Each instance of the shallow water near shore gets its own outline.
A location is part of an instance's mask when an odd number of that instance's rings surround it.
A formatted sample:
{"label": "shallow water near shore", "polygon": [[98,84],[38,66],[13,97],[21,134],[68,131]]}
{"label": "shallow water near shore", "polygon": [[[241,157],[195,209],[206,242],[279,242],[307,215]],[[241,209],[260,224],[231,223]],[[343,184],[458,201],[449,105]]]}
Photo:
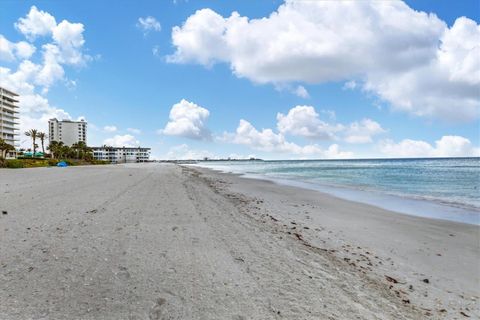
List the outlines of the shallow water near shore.
{"label": "shallow water near shore", "polygon": [[242,174],[247,177],[267,179],[279,183],[317,190],[342,198],[369,204],[397,212],[425,217],[442,219],[472,224],[480,224],[480,158],[439,158],[435,159],[383,159],[361,160],[297,160],[275,161],[225,161],[199,162],[200,166],[227,172]]}

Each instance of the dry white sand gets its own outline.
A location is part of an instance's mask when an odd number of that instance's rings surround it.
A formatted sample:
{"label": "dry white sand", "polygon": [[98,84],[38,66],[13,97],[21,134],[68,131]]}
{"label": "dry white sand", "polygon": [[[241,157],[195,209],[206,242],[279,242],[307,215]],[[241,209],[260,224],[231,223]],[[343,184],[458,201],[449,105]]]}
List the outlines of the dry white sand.
{"label": "dry white sand", "polygon": [[478,305],[480,268],[479,227],[396,214],[370,206],[342,200],[316,192],[199,169],[160,164],[0,170],[0,210],[7,214],[0,214],[0,319],[444,319],[463,319],[479,317]]}

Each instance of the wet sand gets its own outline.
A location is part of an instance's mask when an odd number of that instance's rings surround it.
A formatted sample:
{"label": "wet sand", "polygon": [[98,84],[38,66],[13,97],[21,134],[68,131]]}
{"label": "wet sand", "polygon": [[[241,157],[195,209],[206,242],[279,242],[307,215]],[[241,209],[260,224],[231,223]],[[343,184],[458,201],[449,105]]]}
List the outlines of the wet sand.
{"label": "wet sand", "polygon": [[478,309],[480,274],[479,226],[406,216],[366,205],[339,199],[317,192],[200,169],[163,164],[130,165],[0,170],[0,225],[0,319],[425,319],[460,319],[480,316]]}

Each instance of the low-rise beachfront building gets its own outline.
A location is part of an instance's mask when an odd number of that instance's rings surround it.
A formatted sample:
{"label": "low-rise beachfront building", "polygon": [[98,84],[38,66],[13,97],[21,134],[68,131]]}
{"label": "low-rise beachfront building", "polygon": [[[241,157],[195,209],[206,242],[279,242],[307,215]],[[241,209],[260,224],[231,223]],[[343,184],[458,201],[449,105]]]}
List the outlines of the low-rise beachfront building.
{"label": "low-rise beachfront building", "polygon": [[[18,147],[18,131],[17,127],[18,123],[18,111],[19,107],[17,104],[19,95],[0,86],[0,137],[7,143],[15,147]],[[5,157],[10,158],[15,157],[16,151],[12,150],[7,153]]]}
{"label": "low-rise beachfront building", "polygon": [[150,152],[151,148],[135,147],[117,147],[103,146],[101,147],[92,147],[93,152],[93,156],[95,160],[99,160],[108,161],[112,163],[135,163],[148,162],[150,157]]}
{"label": "low-rise beachfront building", "polygon": [[60,121],[55,118],[49,120],[49,138],[50,142],[52,141],[63,142],[63,145],[70,146],[81,141],[87,143],[87,122],[83,120],[78,121],[64,120]]}

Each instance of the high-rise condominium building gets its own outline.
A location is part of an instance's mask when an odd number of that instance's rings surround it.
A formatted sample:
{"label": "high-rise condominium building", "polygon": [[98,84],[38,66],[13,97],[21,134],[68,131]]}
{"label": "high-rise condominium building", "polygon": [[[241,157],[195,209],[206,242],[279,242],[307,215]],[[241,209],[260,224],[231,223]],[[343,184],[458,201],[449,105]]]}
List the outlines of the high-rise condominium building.
{"label": "high-rise condominium building", "polygon": [[81,141],[87,143],[87,124],[84,120],[78,121],[64,120],[60,121],[55,118],[49,120],[49,138],[50,142],[52,141],[63,142],[64,145],[70,146]]}
{"label": "high-rise condominium building", "polygon": [[0,136],[5,142],[14,146],[18,146],[18,133],[15,131],[18,131],[17,126],[19,117],[18,116],[18,94],[15,93],[4,88],[0,87]]}

